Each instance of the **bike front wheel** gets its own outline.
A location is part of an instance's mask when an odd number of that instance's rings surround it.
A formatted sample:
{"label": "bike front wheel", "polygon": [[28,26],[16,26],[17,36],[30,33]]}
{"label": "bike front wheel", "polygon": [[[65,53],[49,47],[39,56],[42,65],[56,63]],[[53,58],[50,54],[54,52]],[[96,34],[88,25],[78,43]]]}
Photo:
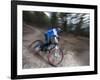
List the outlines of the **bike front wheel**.
{"label": "bike front wheel", "polygon": [[51,65],[56,66],[62,62],[64,55],[63,56],[63,52],[60,48],[58,49],[54,48],[50,50],[48,56],[48,60]]}

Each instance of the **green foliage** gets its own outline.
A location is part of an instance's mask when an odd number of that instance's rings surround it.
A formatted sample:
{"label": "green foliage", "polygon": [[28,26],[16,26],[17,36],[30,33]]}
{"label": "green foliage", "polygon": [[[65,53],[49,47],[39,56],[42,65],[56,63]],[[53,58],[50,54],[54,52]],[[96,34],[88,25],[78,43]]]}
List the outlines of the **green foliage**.
{"label": "green foliage", "polygon": [[81,32],[81,28],[83,23],[83,18],[80,18],[80,21],[77,25],[76,29],[75,30],[75,34],[77,35],[81,34],[82,30]]}
{"label": "green foliage", "polygon": [[29,13],[31,12],[28,11],[23,11],[23,20],[27,23],[32,23],[32,17],[33,15]]}
{"label": "green foliage", "polygon": [[51,23],[51,26],[57,26],[58,18],[57,19],[57,14],[58,13],[54,12],[52,13],[51,14],[51,21],[50,19]]}
{"label": "green foliage", "polygon": [[27,23],[28,23],[38,26],[48,26],[50,23],[48,16],[46,16],[44,12],[38,12],[34,11],[36,12],[23,11],[23,20]]}
{"label": "green foliage", "polygon": [[66,17],[67,19],[67,13],[60,13],[59,16],[62,20],[62,25],[63,29],[62,27],[63,31],[68,32],[67,27],[67,22]]}

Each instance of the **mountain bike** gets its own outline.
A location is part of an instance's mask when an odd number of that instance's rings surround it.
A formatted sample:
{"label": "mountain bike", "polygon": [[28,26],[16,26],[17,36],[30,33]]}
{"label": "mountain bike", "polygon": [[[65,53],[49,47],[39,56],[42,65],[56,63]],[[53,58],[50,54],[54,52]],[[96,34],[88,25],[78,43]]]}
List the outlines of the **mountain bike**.
{"label": "mountain bike", "polygon": [[57,37],[54,37],[48,45],[44,45],[46,44],[41,40],[37,40],[33,42],[32,43],[30,46],[33,51],[34,49],[34,52],[39,53],[41,51],[47,53],[47,57],[48,61],[52,66],[56,66],[60,64],[62,62],[64,55],[62,50],[59,46],[58,40],[59,41]]}

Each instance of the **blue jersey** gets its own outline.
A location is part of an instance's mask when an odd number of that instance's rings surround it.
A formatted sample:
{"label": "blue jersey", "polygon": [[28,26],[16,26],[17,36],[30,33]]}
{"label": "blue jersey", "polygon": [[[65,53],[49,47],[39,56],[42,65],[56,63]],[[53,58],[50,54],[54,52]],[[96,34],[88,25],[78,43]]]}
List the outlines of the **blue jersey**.
{"label": "blue jersey", "polygon": [[56,28],[52,28],[54,29],[50,29],[45,33],[49,39],[50,39],[55,36],[58,37],[58,32]]}

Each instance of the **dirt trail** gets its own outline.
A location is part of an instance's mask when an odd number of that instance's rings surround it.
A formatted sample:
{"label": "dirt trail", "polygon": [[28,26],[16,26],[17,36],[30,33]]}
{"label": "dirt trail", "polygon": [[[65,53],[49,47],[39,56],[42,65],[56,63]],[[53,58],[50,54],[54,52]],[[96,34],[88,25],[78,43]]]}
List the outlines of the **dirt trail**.
{"label": "dirt trail", "polygon": [[[64,58],[62,62],[59,66],[59,67],[66,66],[84,66],[89,65],[89,40],[83,37],[76,37],[72,35],[73,36],[69,35],[71,36],[64,36],[64,35],[61,37],[60,44],[63,50],[64,54]],[[36,27],[24,24],[23,27],[24,25],[23,32],[23,54],[22,52],[23,56],[22,55],[23,59],[23,68],[39,68],[52,67],[48,62],[46,56],[48,55],[45,53],[40,53],[40,55],[36,54],[33,53],[35,52],[31,52],[28,48],[29,45],[34,41],[38,39],[42,40],[44,39],[43,32],[46,30],[36,28]]]}

